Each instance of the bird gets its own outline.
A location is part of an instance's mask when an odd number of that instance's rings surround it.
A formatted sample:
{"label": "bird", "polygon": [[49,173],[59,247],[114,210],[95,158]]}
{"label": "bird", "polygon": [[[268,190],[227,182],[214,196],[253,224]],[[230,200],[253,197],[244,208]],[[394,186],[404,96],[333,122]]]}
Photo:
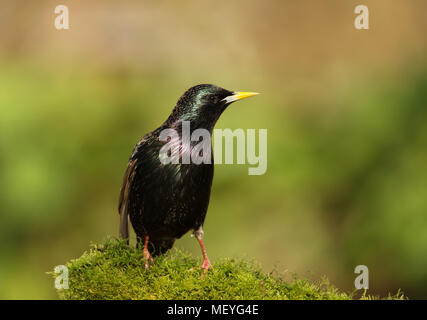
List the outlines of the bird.
{"label": "bird", "polygon": [[[161,148],[173,139],[178,151],[177,156],[178,160],[182,160],[184,156],[188,156],[195,149],[195,142],[191,142],[188,148],[182,148],[182,127],[184,122],[188,121],[191,133],[198,129],[206,129],[211,135],[217,120],[231,103],[259,94],[255,92],[244,92],[227,90],[212,84],[199,84],[190,88],[180,97],[166,121],[155,130],[143,136],[141,140],[137,143],[129,159],[120,191],[118,210],[120,217],[119,233],[121,238],[129,242],[129,223],[136,233],[138,246],[143,246],[144,267],[148,270],[155,256],[162,254],[171,249],[175,241],[191,230],[200,245],[203,257],[201,268],[203,269],[202,278],[211,267],[203,241],[203,227],[208,207],[214,173],[213,155],[211,147],[208,161],[198,164],[190,162],[177,161],[165,164],[161,161]],[[166,141],[161,139],[162,131],[171,129],[177,131],[177,136],[169,137]]]}

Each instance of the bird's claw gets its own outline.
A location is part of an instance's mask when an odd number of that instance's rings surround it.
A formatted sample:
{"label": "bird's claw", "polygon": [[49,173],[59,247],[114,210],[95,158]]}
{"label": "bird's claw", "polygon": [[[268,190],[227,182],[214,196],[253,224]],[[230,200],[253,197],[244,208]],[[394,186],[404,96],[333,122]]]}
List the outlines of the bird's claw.
{"label": "bird's claw", "polygon": [[209,260],[208,259],[204,259],[204,261],[202,263],[201,267],[203,270],[203,272],[201,278],[204,279],[206,275],[208,270],[212,268],[212,266]]}
{"label": "bird's claw", "polygon": [[153,262],[153,259],[149,259],[151,260],[145,260],[144,266],[147,271],[149,270],[150,266]]}
{"label": "bird's claw", "polygon": [[149,255],[148,249],[146,252],[145,250],[143,254],[144,260],[144,265],[146,270],[148,271],[149,269],[149,267],[154,261],[150,254]]}

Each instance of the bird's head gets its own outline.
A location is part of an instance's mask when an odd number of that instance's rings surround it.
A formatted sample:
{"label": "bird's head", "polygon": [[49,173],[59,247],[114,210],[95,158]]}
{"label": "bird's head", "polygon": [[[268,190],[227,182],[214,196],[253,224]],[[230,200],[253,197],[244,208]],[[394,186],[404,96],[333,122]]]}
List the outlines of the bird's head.
{"label": "bird's head", "polygon": [[211,131],[219,117],[226,108],[232,103],[239,100],[259,94],[254,92],[233,92],[211,84],[201,84],[190,88],[179,99],[169,119],[170,122],[183,121],[190,121],[192,129],[200,128],[204,128]]}

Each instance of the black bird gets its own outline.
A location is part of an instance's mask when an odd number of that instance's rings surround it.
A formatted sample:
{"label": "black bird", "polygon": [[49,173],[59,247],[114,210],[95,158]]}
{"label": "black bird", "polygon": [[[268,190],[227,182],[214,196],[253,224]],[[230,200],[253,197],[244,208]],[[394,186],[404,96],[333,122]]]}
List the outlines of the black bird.
{"label": "black bird", "polygon": [[211,134],[215,124],[222,113],[232,102],[258,94],[251,92],[234,92],[209,84],[200,84],[189,89],[181,96],[169,117],[161,126],[152,132],[147,134],[137,143],[131,156],[124,177],[119,200],[120,228],[120,236],[127,240],[129,236],[129,229],[128,225],[129,217],[140,245],[144,241],[143,255],[145,260],[145,267],[148,268],[148,263],[153,261],[152,256],[164,253],[172,247],[175,241],[192,229],[200,245],[203,255],[203,276],[211,266],[206,253],[203,242],[203,226],[208,206],[214,172],[212,150],[210,145],[210,163],[175,163],[163,164],[159,156],[161,148],[171,140],[163,141],[160,137],[161,132],[166,129],[175,129],[179,136],[179,141],[175,141],[178,150],[177,157],[181,160],[187,154],[192,152],[196,142],[192,142],[187,149],[183,147],[181,130],[183,121],[189,121],[191,133],[197,129],[206,129]]}

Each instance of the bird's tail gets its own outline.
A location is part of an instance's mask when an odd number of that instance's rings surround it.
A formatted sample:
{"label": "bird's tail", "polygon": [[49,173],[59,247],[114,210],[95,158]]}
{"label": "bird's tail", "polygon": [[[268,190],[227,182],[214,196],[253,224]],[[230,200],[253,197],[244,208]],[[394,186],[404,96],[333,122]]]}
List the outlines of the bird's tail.
{"label": "bird's tail", "polygon": [[125,208],[122,209],[120,213],[120,220],[119,233],[121,238],[127,241],[128,244],[129,242],[129,216],[126,209],[126,205]]}

